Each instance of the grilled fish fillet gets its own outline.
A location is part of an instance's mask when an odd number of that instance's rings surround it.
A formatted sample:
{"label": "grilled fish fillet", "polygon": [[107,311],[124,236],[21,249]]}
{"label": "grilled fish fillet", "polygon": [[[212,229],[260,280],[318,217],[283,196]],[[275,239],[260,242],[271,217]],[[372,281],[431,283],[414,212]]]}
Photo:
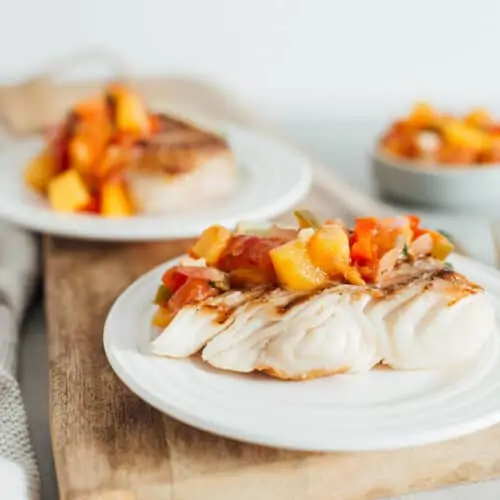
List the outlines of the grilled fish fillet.
{"label": "grilled fish fillet", "polygon": [[227,142],[221,137],[182,121],[167,117],[162,117],[162,133],[140,145],[136,153],[136,160],[127,169],[126,178],[134,204],[141,212],[154,214],[166,212],[181,208],[196,206],[231,193],[234,187],[236,176],[235,160]]}
{"label": "grilled fish fillet", "polygon": [[444,267],[431,258],[410,264],[401,264],[376,286],[335,285],[310,293],[297,293],[278,288],[272,289],[264,287],[247,291],[228,292],[200,304],[184,307],[168,327],[151,343],[154,354],[172,357],[187,357],[200,351],[204,361],[220,369],[241,372],[261,371],[278,378],[293,380],[309,379],[329,374],[367,371],[380,362],[400,370],[432,369],[455,365],[471,357],[480,350],[495,332],[495,314],[482,289],[459,274]]}

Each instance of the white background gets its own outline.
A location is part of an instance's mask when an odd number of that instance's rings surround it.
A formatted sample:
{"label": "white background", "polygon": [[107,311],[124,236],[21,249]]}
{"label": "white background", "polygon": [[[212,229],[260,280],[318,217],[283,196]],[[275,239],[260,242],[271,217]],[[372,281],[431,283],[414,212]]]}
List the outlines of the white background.
{"label": "white background", "polygon": [[0,80],[10,82],[27,75],[55,59],[89,48],[106,47],[126,57],[138,71],[149,73],[192,73],[213,79],[241,93],[247,100],[263,106],[271,113],[309,113],[362,117],[368,114],[404,109],[414,98],[427,98],[448,105],[495,103],[500,91],[500,2],[491,0],[148,0],[0,0]]}

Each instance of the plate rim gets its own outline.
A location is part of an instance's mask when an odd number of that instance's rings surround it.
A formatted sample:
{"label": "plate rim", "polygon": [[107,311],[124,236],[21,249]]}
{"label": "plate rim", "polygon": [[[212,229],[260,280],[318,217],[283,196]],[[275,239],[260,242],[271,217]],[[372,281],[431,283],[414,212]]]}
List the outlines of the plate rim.
{"label": "plate rim", "polygon": [[[209,433],[231,439],[251,444],[287,450],[311,452],[353,452],[393,450],[425,445],[462,437],[490,427],[500,422],[500,403],[496,412],[490,412],[479,418],[473,419],[465,424],[461,422],[442,429],[437,433],[434,429],[421,431],[402,440],[399,436],[396,440],[386,439],[384,445],[377,444],[375,447],[368,442],[364,447],[359,445],[338,447],[333,448],[327,444],[323,445],[317,443],[313,446],[299,437],[293,440],[276,437],[235,427],[231,428],[218,426],[217,423],[186,412],[162,398],[158,398],[155,394],[139,383],[122,366],[115,356],[111,343],[110,325],[114,318],[113,313],[119,305],[120,300],[125,300],[146,283],[165,266],[175,262],[183,256],[169,260],[151,269],[142,275],[126,288],[114,302],[109,311],[104,324],[103,335],[103,343],[105,354],[112,369],[117,376],[134,394],[145,402],[159,411],[185,424]],[[475,267],[482,272],[486,272],[496,280],[500,287],[500,271],[468,257],[454,254],[452,260],[463,267],[470,266]]]}

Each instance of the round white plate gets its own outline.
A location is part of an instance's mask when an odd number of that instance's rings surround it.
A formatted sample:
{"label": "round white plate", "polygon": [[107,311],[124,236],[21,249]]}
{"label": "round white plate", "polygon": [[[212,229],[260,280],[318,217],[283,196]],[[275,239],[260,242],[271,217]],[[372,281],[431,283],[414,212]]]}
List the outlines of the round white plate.
{"label": "round white plate", "polygon": [[310,188],[312,176],[309,162],[305,157],[273,140],[252,131],[229,125],[223,130],[235,155],[239,170],[237,189],[233,195],[210,206],[196,207],[189,211],[155,216],[138,215],[130,218],[104,218],[96,215],[58,213],[52,210],[44,198],[29,190],[23,183],[23,171],[29,161],[43,146],[42,140],[26,142],[9,149],[0,155],[0,217],[35,231],[63,236],[70,236],[86,239],[113,240],[156,240],[194,237],[209,225],[217,223],[231,227],[241,221],[256,221],[271,218],[285,212],[302,199]]}
{"label": "round white plate", "polygon": [[[369,373],[356,375],[340,375],[304,382],[284,382],[263,376],[236,374],[212,369],[196,359],[178,360],[152,356],[148,348],[152,332],[149,322],[153,311],[151,301],[162,274],[171,262],[156,268],[139,279],[120,296],[111,309],[104,328],[104,347],[111,366],[122,381],[144,401],[177,419],[202,430],[243,441],[283,448],[314,451],[381,450],[426,444],[465,435],[500,422],[500,356],[496,337],[477,360],[448,371],[401,372],[386,370],[375,370]],[[450,261],[471,279],[486,287],[496,308],[500,312],[500,273],[467,259],[455,256]]]}

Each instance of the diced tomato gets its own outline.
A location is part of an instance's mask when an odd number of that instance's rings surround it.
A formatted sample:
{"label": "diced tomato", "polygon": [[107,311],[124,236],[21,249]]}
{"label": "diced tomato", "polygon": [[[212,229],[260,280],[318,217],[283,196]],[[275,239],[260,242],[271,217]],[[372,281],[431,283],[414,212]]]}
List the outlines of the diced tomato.
{"label": "diced tomato", "polygon": [[379,273],[381,261],[387,254],[396,255],[390,252],[395,249],[400,248],[406,244],[410,244],[413,232],[412,227],[417,227],[419,222],[417,217],[411,216],[407,218],[403,217],[396,217],[379,219],[369,218],[361,218],[356,220],[355,229],[350,241],[351,245],[351,261],[357,266],[362,277],[370,281],[376,279]]}
{"label": "diced tomato", "polygon": [[406,217],[409,221],[410,223],[410,227],[412,230],[416,228],[420,225],[420,221],[421,222],[419,217],[415,215],[406,215]]}
{"label": "diced tomato", "polygon": [[498,123],[494,123],[484,127],[486,131],[494,135],[500,135],[500,124]]}
{"label": "diced tomato", "polygon": [[217,283],[222,282],[227,279],[226,274],[216,268],[193,266],[174,266],[165,272],[162,278],[162,282],[173,294],[190,279],[199,280],[212,283]]}
{"label": "diced tomato", "polygon": [[265,237],[245,235],[237,235],[232,238],[218,263],[218,267],[225,272],[230,272],[240,268],[249,269],[256,268],[262,270],[267,273],[272,283],[276,278],[273,264],[270,257],[269,252],[273,249],[287,242],[287,238],[273,237]]}
{"label": "diced tomato", "polygon": [[173,294],[187,281],[188,277],[185,275],[179,273],[178,270],[179,268],[176,266],[167,270],[162,277],[161,281],[166,287],[170,289]]}
{"label": "diced tomato", "polygon": [[172,297],[170,299],[168,305],[170,310],[176,312],[186,305],[191,303],[195,303],[216,295],[220,293],[205,280],[193,278],[187,278],[183,285],[179,287]]}
{"label": "diced tomato", "polygon": [[410,222],[410,230],[411,228],[413,234],[412,238],[413,240],[427,232],[428,231],[420,227],[420,225],[421,221],[419,217],[415,215],[407,215],[406,217]]}
{"label": "diced tomato", "polygon": [[98,197],[93,197],[87,206],[86,206],[80,211],[87,213],[91,213],[96,214],[100,213],[100,201]]}
{"label": "diced tomato", "polygon": [[371,261],[375,256],[373,241],[371,238],[365,236],[353,242],[351,249],[351,259],[355,262],[360,262]]}
{"label": "diced tomato", "polygon": [[50,145],[50,149],[55,162],[61,172],[69,168],[70,159],[69,156],[69,144],[73,136],[79,120],[75,113],[70,113],[64,122],[59,126],[53,129],[51,133]]}
{"label": "diced tomato", "polygon": [[472,164],[477,162],[478,149],[476,148],[457,145],[451,145],[445,143],[436,151],[436,158],[437,162],[442,164],[461,165],[463,166]]}
{"label": "diced tomato", "polygon": [[419,156],[421,152],[417,139],[417,134],[419,127],[409,123],[400,121],[395,123],[387,133],[382,137],[381,144],[382,150],[395,155],[410,158],[414,158]]}
{"label": "diced tomato", "polygon": [[361,234],[371,233],[377,228],[378,222],[377,218],[369,217],[364,218],[357,218],[355,222],[355,226],[354,231],[357,235],[363,235]]}
{"label": "diced tomato", "polygon": [[356,219],[354,231],[351,240],[351,259],[355,262],[361,262],[372,261],[376,255],[374,244],[374,237],[378,222],[376,218],[360,218]]}

